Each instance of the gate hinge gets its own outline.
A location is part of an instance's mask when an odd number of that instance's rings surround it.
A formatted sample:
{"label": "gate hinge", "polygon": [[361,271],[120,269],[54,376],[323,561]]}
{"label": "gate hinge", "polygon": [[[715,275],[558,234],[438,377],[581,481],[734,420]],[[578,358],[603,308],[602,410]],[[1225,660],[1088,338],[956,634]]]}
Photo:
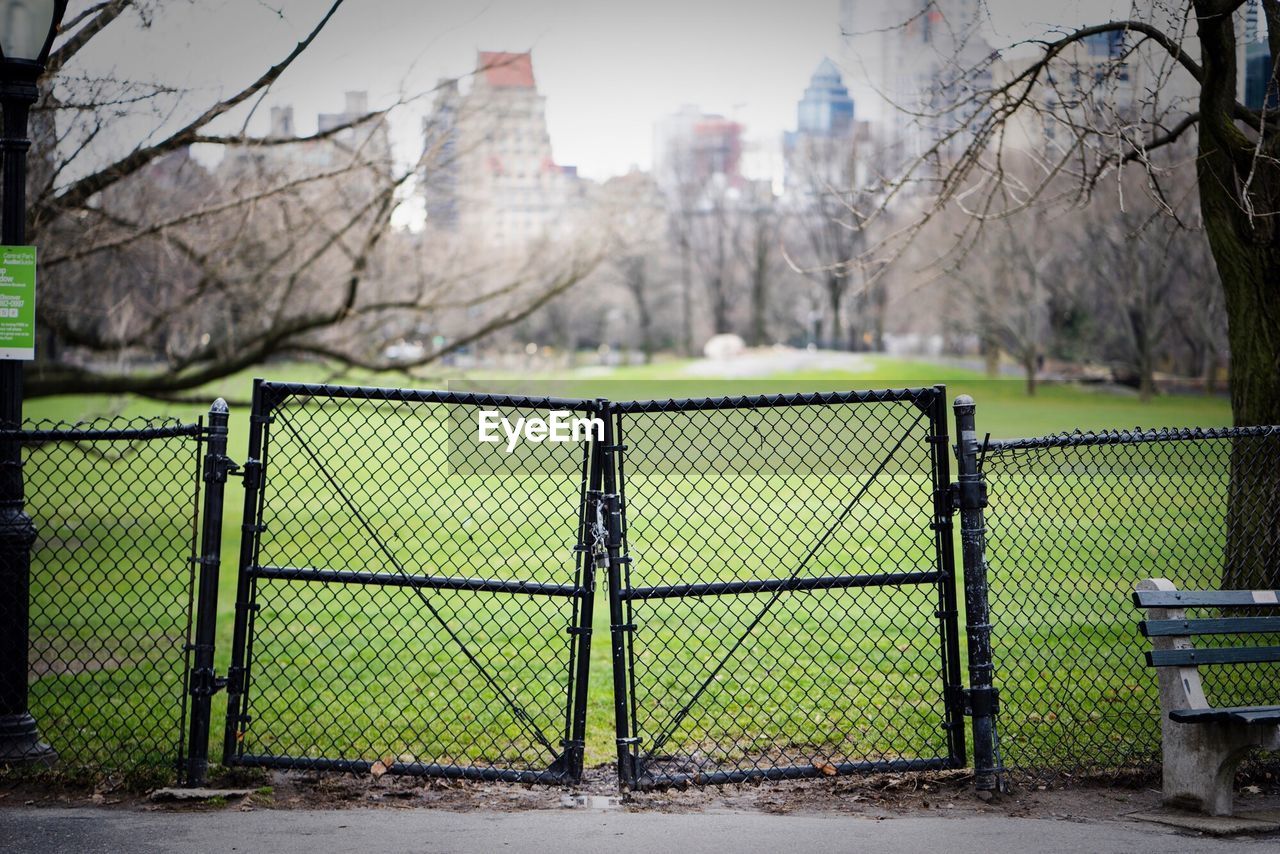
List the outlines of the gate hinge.
{"label": "gate hinge", "polygon": [[967,689],[957,687],[949,690],[953,693],[957,706],[961,706],[964,716],[990,717],[998,713],[998,689],[990,687]]}
{"label": "gate hinge", "polygon": [[240,468],[231,458],[225,455],[211,453],[206,456],[204,478],[207,483],[225,483],[228,476],[234,475],[239,472]]}
{"label": "gate hinge", "polygon": [[194,668],[191,674],[188,693],[194,697],[211,696],[227,686],[227,678],[218,677],[212,668]]}

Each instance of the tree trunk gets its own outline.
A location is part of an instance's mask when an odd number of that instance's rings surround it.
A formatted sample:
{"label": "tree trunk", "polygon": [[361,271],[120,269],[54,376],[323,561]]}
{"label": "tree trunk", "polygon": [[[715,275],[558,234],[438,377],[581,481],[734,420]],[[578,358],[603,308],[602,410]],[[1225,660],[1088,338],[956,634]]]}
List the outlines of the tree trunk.
{"label": "tree trunk", "polygon": [[1139,341],[1139,356],[1138,360],[1139,380],[1139,400],[1144,403],[1150,402],[1155,393],[1154,370],[1154,344],[1147,335],[1143,334]]}
{"label": "tree trunk", "polygon": [[637,316],[639,328],[639,333],[643,364],[651,363],[654,349],[651,313],[647,301],[644,297],[637,295]]}
{"label": "tree trunk", "polygon": [[1023,365],[1025,377],[1025,389],[1027,396],[1035,396],[1037,389],[1037,376],[1038,370],[1036,354],[1034,352],[1029,355],[1024,355],[1023,360]]}
{"label": "tree trunk", "polygon": [[981,344],[981,351],[983,356],[985,375],[989,378],[998,378],[1000,371],[1000,349],[998,344],[989,338],[984,338]]}
{"label": "tree trunk", "polygon": [[690,249],[689,242],[686,240],[681,242],[681,351],[684,356],[689,357],[693,355],[692,308],[692,279]]}
{"label": "tree trunk", "polygon": [[761,258],[758,252],[753,273],[751,300],[751,315],[749,339],[751,346],[760,347],[766,344],[766,335],[765,320],[767,305],[767,288],[768,284],[767,267],[767,258]]}
{"label": "tree trunk", "polygon": [[714,333],[722,334],[731,332],[729,317],[729,304],[726,284],[722,273],[718,273],[708,281],[712,303]]}
{"label": "tree trunk", "polygon": [[827,326],[830,330],[829,337],[819,340],[819,347],[829,347],[833,349],[839,349],[838,340],[840,336],[842,292],[841,283],[837,277],[830,275],[826,281],[830,316],[827,321]]}
{"label": "tree trunk", "polygon": [[[1272,214],[1249,221],[1233,189],[1240,186],[1230,157],[1207,128],[1200,133],[1200,156],[1197,161],[1202,216],[1224,292],[1231,359],[1230,392],[1234,422],[1238,426],[1280,424],[1280,228],[1274,221],[1274,212],[1280,211],[1280,166],[1261,157],[1251,185],[1253,210]],[[1231,471],[1226,514],[1226,545],[1221,583],[1227,588],[1266,589],[1280,588],[1280,454],[1274,439],[1234,439],[1231,451]]]}

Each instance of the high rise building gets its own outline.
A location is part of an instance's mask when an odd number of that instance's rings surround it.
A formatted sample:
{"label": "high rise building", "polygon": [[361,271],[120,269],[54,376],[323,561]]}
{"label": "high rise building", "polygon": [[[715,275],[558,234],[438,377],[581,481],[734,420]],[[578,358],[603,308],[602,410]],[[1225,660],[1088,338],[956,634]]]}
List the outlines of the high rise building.
{"label": "high rise building", "polygon": [[458,225],[458,113],[461,101],[461,96],[457,81],[452,78],[438,81],[432,112],[423,121],[424,152],[420,165],[419,178],[425,201],[425,208],[428,226],[435,230],[454,231]]}
{"label": "high rise building", "polygon": [[1280,86],[1271,83],[1273,67],[1267,37],[1267,29],[1261,2],[1249,0],[1244,9],[1243,104],[1250,109],[1261,110],[1265,106],[1268,111],[1280,110]]}
{"label": "high rise building", "polygon": [[423,184],[428,214],[428,226],[456,230],[470,238],[492,244],[511,246],[531,241],[554,231],[566,210],[581,193],[575,170],[555,163],[545,117],[545,97],[537,91],[531,54],[481,51],[478,56],[476,74],[469,91],[463,94],[454,86],[443,86],[424,128],[425,159]]}
{"label": "high rise building", "polygon": [[677,112],[661,119],[655,124],[654,143],[654,177],[667,193],[678,187],[699,187],[715,176],[722,176],[732,184],[742,181],[741,164],[743,152],[742,125],[721,115],[705,113],[695,105],[684,105]]}
{"label": "high rise building", "polygon": [[818,185],[849,189],[856,180],[857,143],[867,137],[866,126],[855,121],[855,104],[844,84],[840,71],[830,59],[824,58],[811,77],[809,84],[797,106],[797,130],[783,134],[783,147],[786,170],[785,187],[788,194],[802,196]]}
{"label": "high rise building", "polygon": [[224,179],[302,178],[350,168],[352,174],[344,182],[356,196],[367,194],[372,184],[367,179],[370,169],[382,180],[389,180],[392,172],[392,155],[387,125],[383,116],[370,114],[366,92],[361,91],[346,92],[344,110],[338,113],[318,114],[316,136],[299,138],[295,124],[293,107],[286,105],[271,107],[268,138],[275,141],[297,140],[291,144],[230,146],[217,170]]}
{"label": "high rise building", "polygon": [[829,58],[824,58],[813,74],[798,107],[797,134],[814,135],[841,136],[848,134],[852,129],[855,116],[855,103],[844,84],[840,71]]}
{"label": "high rise building", "polygon": [[943,136],[954,133],[950,147],[958,147],[968,142],[962,128],[972,113],[969,109],[975,92],[991,83],[987,61],[992,50],[978,32],[980,0],[840,0],[840,25],[845,48],[842,63],[849,88],[863,118],[869,121],[875,133],[884,140],[901,146],[907,156],[918,154]]}

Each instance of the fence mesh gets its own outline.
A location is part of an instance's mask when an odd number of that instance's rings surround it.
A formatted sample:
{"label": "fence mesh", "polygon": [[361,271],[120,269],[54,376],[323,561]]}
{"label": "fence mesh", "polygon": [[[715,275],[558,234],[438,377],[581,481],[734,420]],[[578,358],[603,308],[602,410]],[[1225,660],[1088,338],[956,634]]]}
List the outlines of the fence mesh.
{"label": "fence mesh", "polygon": [[29,703],[44,740],[58,752],[58,770],[63,776],[121,777],[147,783],[172,779],[180,747],[186,649],[190,625],[190,590],[200,466],[198,425],[169,420],[113,418],[74,424],[27,422],[22,433],[26,507],[38,533],[31,556],[30,595]]}
{"label": "fence mesh", "polygon": [[697,403],[617,404],[627,552],[623,587],[629,640],[629,687],[638,786],[765,777],[797,777],[894,768],[944,767],[957,760],[948,736],[947,683],[957,681],[955,654],[950,581],[939,572],[935,504],[934,427],[929,416],[938,390],[928,389],[870,400],[842,397]]}
{"label": "fence mesh", "polygon": [[[1141,657],[1150,644],[1137,630],[1142,617],[1130,600],[1135,583],[1147,577],[1166,577],[1182,589],[1270,587],[1274,582],[1274,563],[1280,551],[1280,430],[1271,427],[1215,430],[1124,431],[1098,434],[1072,434],[992,444],[982,459],[990,497],[986,515],[993,655],[1000,694],[999,743],[1004,762],[1016,779],[1041,780],[1094,774],[1151,773],[1160,761],[1160,717],[1156,676]],[[1203,671],[1208,699],[1218,706],[1280,703],[1280,664],[1207,666]]]}
{"label": "fence mesh", "polygon": [[[575,634],[581,604],[579,530],[585,451],[580,443],[545,443],[507,455],[498,446],[456,445],[454,440],[474,435],[478,407],[454,402],[445,393],[397,399],[327,396],[320,391],[290,393],[275,386],[266,439],[259,540],[250,575],[255,609],[248,645],[248,679],[235,746],[239,762],[277,767],[388,770],[393,773],[486,777],[551,773],[568,740]],[[548,411],[548,401],[487,407],[510,419]]]}

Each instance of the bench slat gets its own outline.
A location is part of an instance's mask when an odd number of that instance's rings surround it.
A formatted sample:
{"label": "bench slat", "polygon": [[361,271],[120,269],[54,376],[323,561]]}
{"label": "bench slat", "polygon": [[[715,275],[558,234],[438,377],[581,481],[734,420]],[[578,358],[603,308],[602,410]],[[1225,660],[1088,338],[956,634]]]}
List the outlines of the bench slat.
{"label": "bench slat", "polygon": [[1214,590],[1168,591],[1160,590],[1152,591],[1144,590],[1133,592],[1133,601],[1138,608],[1231,607],[1280,606],[1280,591],[1266,590]]}
{"label": "bench slat", "polygon": [[1172,710],[1168,715],[1174,721],[1186,723],[1215,722],[1233,722],[1262,725],[1280,723],[1280,706],[1259,706],[1255,707],[1234,707]]}
{"label": "bench slat", "polygon": [[1213,618],[1182,620],[1146,620],[1139,623],[1141,634],[1147,637],[1170,636],[1183,636],[1207,634],[1242,634],[1272,632],[1280,633],[1280,617],[1239,617],[1235,618]]}
{"label": "bench slat", "polygon": [[1188,649],[1158,650],[1146,652],[1147,665],[1155,667],[1172,666],[1192,666],[1210,664],[1268,662],[1280,661],[1280,646],[1258,647],[1215,647]]}

